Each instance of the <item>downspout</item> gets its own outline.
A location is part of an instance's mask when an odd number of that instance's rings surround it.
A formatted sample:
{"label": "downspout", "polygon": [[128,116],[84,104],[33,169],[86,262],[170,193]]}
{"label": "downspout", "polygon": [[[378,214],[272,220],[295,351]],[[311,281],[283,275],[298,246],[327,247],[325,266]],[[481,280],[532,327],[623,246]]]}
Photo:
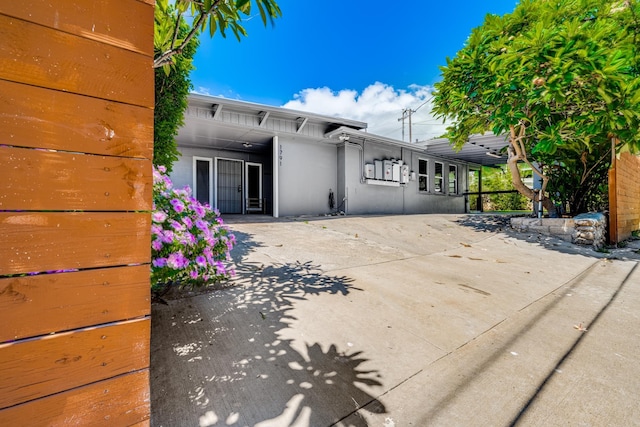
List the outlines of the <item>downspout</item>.
{"label": "downspout", "polygon": [[[402,215],[406,214],[406,206],[405,202],[406,194],[406,185],[402,185]],[[401,147],[401,159],[403,163],[403,165],[407,163],[406,162],[404,153],[404,147]],[[401,168],[401,178],[402,176],[402,166]],[[400,180],[402,181],[402,177]]]}

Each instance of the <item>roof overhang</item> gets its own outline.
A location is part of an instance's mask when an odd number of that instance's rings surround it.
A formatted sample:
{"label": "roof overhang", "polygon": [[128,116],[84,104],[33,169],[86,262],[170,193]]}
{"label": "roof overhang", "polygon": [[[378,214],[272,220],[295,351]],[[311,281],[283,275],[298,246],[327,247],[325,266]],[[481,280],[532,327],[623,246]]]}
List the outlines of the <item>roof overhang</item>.
{"label": "roof overhang", "polygon": [[398,140],[377,135],[343,126],[329,132],[325,133],[325,137],[337,144],[342,142],[358,140],[370,142],[374,142],[406,148],[412,149],[416,151],[424,151],[424,147],[404,142]]}
{"label": "roof overhang", "polygon": [[504,149],[509,143],[506,135],[495,135],[492,133],[488,132],[484,134],[475,134],[470,136],[468,142],[464,144],[459,151],[455,151],[448,138],[441,138],[417,143],[424,146],[427,154],[436,156],[452,158],[475,164],[489,166],[507,163],[507,155]]}
{"label": "roof overhang", "polygon": [[[184,117],[184,124],[179,130],[177,137],[178,144],[182,146],[214,148],[221,150],[252,152],[259,152],[267,150],[271,147],[273,137],[285,131],[276,131],[267,127],[267,121],[282,120],[295,124],[294,130],[287,134],[296,138],[309,138],[303,135],[304,128],[310,123],[319,124],[327,129],[344,128],[366,129],[368,123],[353,120],[327,116],[295,110],[252,103],[219,97],[195,94],[190,94],[188,99],[189,105]],[[244,119],[236,122],[223,119],[226,112],[239,113]],[[323,137],[321,142],[327,142]]]}

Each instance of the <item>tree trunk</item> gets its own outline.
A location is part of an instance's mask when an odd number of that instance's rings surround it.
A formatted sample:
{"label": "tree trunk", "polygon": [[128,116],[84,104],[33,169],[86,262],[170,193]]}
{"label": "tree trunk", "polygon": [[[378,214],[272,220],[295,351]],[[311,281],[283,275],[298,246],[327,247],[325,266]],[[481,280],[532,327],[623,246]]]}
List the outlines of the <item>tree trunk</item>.
{"label": "tree trunk", "polygon": [[[540,193],[533,190],[526,186],[523,181],[518,166],[519,157],[515,152],[511,145],[508,150],[509,154],[507,164],[512,178],[512,182],[516,190],[533,202],[535,212],[537,213],[538,198]],[[556,208],[551,199],[543,197],[542,203],[543,207],[548,213],[550,217],[557,217]]]}

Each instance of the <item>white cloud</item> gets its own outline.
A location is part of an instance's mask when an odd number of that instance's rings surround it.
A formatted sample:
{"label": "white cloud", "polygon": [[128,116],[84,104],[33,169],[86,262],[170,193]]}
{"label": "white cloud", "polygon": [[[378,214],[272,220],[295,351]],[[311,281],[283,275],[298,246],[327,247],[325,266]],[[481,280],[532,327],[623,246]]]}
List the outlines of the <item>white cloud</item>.
{"label": "white cloud", "polygon": [[202,95],[211,96],[210,89],[206,87],[202,86],[199,86],[199,87],[191,91],[191,93]]}
{"label": "white cloud", "polygon": [[[404,109],[417,110],[412,115],[411,133],[413,141],[429,139],[442,135],[445,131],[446,125],[442,124],[442,120],[436,119],[431,115],[431,97],[432,87],[428,86],[412,85],[406,90],[396,90],[392,86],[377,82],[363,89],[361,94],[354,90],[345,89],[336,92],[327,87],[304,89],[295,95],[293,100],[287,102],[283,107],[292,109],[362,121],[368,123],[367,132],[395,139],[402,140],[402,122],[398,120],[401,116]],[[409,141],[409,125],[407,117],[404,128],[405,141]]]}

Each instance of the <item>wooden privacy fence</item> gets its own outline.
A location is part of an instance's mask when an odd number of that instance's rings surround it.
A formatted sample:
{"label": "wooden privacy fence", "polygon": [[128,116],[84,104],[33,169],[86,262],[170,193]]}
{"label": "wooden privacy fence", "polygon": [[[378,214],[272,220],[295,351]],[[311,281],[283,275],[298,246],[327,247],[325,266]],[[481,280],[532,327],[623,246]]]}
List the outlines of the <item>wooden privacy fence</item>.
{"label": "wooden privacy fence", "polygon": [[0,425],[148,425],[150,413],[149,372],[150,311],[149,279],[153,133],[153,0],[28,0],[0,2],[0,201]]}
{"label": "wooden privacy fence", "polygon": [[640,229],[640,157],[632,155],[628,153],[624,153],[617,159],[613,156],[612,163],[612,167],[609,171],[609,204],[610,208],[609,219],[610,243],[616,244],[629,238],[632,232]]}

